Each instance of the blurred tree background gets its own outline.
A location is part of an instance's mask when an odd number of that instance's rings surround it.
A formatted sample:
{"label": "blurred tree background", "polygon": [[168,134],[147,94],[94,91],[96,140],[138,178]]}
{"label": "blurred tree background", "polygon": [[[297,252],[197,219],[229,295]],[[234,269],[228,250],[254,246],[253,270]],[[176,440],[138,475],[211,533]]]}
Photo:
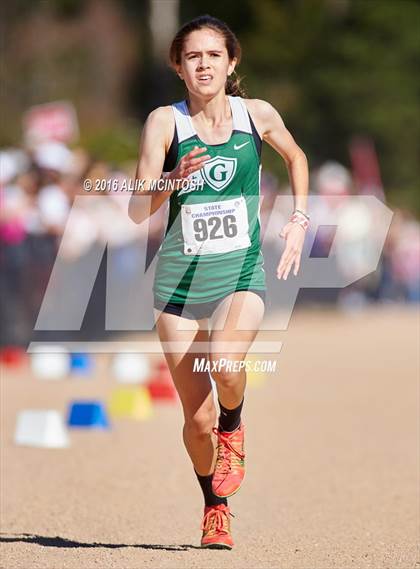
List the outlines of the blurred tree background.
{"label": "blurred tree background", "polygon": [[[200,14],[209,13],[226,21],[239,37],[243,48],[243,60],[238,70],[250,96],[268,100],[278,109],[297,141],[305,151],[313,168],[328,159],[335,159],[348,166],[350,162],[348,144],[353,135],[371,136],[378,152],[383,181],[390,205],[407,207],[420,214],[418,195],[420,143],[420,1],[414,0],[243,0],[239,3],[215,0],[16,0],[2,7],[2,123],[0,146],[16,145],[22,142],[22,114],[32,105],[57,100],[71,100],[77,109],[81,133],[80,143],[97,156],[117,163],[136,159],[139,133],[147,113],[156,106],[169,103],[183,96],[183,87],[167,65],[165,55],[172,36],[181,23]],[[288,176],[283,163],[273,151],[265,149],[263,165],[283,180]]]}

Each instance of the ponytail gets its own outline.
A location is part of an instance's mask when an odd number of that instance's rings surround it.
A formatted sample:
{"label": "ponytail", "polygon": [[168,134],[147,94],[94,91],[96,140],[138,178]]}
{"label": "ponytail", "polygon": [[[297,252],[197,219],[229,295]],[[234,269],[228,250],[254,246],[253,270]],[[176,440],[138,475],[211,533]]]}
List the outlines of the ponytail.
{"label": "ponytail", "polygon": [[247,94],[245,90],[241,85],[242,78],[234,71],[227,79],[225,86],[225,92],[227,95],[238,96],[245,98],[247,98]]}

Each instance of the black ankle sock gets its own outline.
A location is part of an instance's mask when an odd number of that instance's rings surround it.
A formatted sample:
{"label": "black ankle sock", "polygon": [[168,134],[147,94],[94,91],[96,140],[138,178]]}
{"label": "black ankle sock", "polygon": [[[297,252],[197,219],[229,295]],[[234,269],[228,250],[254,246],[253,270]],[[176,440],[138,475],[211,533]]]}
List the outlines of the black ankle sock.
{"label": "black ankle sock", "polygon": [[227,498],[221,498],[217,496],[213,493],[212,486],[212,482],[213,474],[205,476],[200,475],[194,470],[196,475],[204,496],[205,506],[212,506],[222,504],[227,505]]}
{"label": "black ankle sock", "polygon": [[241,413],[244,401],[243,399],[239,406],[234,409],[227,409],[221,404],[219,399],[220,410],[219,423],[219,429],[223,431],[233,431],[239,427],[241,420]]}

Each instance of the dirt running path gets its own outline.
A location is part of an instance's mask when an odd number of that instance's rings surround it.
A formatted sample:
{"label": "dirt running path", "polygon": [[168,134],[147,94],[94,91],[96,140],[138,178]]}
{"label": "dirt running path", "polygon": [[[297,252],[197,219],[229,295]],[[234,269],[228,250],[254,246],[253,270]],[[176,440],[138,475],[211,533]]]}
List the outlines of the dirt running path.
{"label": "dirt running path", "polygon": [[182,417],[179,407],[157,408],[153,419],[145,423],[115,421],[111,431],[103,433],[72,432],[70,450],[44,450],[13,446],[13,435],[17,411],[27,408],[54,408],[65,412],[69,400],[78,397],[99,397],[105,399],[118,384],[110,379],[103,360],[94,379],[53,382],[36,381],[26,373],[16,377],[6,371],[2,374],[1,537],[1,566],[10,569],[171,568],[288,569],[411,568],[420,567],[416,549],[419,526],[418,466],[419,370],[419,317],[412,309],[373,309],[355,316],[316,311],[294,313],[289,331],[276,334],[284,343],[276,374],[271,374],[263,388],[247,390],[244,419],[247,427],[247,478],[239,494],[231,499],[235,547],[232,552],[199,550],[202,498],[181,440]]}

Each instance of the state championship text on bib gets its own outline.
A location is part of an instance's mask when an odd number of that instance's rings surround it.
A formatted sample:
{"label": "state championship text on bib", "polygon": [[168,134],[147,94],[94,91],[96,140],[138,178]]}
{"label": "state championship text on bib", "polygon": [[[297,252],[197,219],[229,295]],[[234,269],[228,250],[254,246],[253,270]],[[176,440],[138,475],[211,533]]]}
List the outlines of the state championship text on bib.
{"label": "state championship text on bib", "polygon": [[245,198],[241,196],[234,199],[204,203],[188,204],[183,204],[181,208],[182,230],[184,242],[184,255],[196,255],[224,253],[249,247],[251,243],[249,235],[249,229],[248,216]]}

